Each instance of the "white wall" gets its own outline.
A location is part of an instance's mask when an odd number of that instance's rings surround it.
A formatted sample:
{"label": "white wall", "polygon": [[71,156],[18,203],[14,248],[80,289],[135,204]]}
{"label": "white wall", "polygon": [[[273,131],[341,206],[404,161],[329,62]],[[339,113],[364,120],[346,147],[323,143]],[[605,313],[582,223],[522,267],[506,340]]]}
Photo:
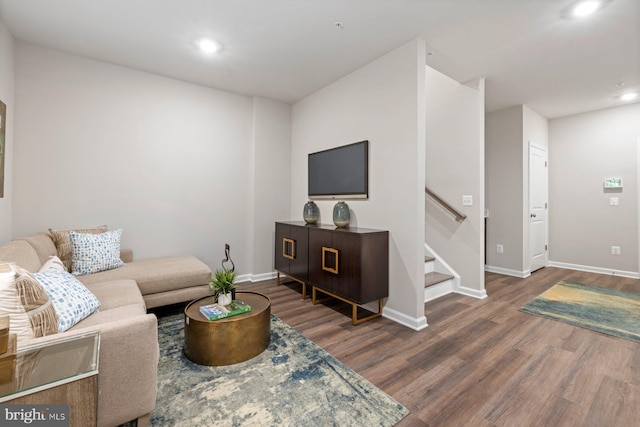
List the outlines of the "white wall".
{"label": "white wall", "polygon": [[12,209],[13,193],[12,188],[13,184],[12,173],[13,169],[14,133],[14,113],[15,109],[14,96],[14,39],[0,18],[0,99],[7,107],[5,130],[5,157],[4,180],[4,197],[0,199],[0,244],[3,244],[11,240],[12,230]]}
{"label": "white wall", "polygon": [[[317,92],[294,104],[292,112],[291,219],[301,220],[303,207],[307,200],[307,153],[369,139],[369,199],[362,201],[347,201],[352,211],[352,226],[389,230],[390,240],[390,295],[384,309],[384,315],[415,329],[426,327],[423,299],[424,174],[425,54],[425,43],[415,39]],[[321,223],[332,224],[333,201],[318,201]]]}
{"label": "white wall", "polygon": [[[523,248],[524,224],[522,220],[523,194],[524,186],[522,136],[523,136],[522,105],[486,114],[486,172],[485,176],[486,198],[486,208],[490,212],[487,221],[487,265],[496,270],[503,272],[511,272],[515,275],[521,275],[524,268],[523,259]],[[503,245],[504,253],[497,253],[496,248],[498,244]]]}
{"label": "white wall", "polygon": [[[550,150],[549,154],[550,182],[550,264],[610,273],[626,274],[636,277],[639,270],[638,261],[638,144],[640,137],[640,103],[550,120]],[[622,178],[624,187],[620,192],[604,191],[603,184],[606,178]],[[611,255],[611,245],[621,246],[621,256]],[[610,197],[619,197],[619,206],[610,206]]]}
{"label": "white wall", "polygon": [[[231,253],[240,274],[271,272],[261,260],[255,265],[251,253],[271,250],[262,237],[254,240],[252,231],[263,236],[262,224],[255,217],[253,207],[262,209],[265,204],[253,196],[254,178],[281,185],[279,175],[270,176],[264,167],[269,158],[254,155],[268,150],[266,146],[276,141],[276,150],[283,150],[279,127],[288,127],[286,108],[247,97],[183,82],[18,42],[16,62],[16,139],[13,238],[41,230],[107,224],[111,229],[123,227],[123,246],[132,248],[137,258],[186,254],[194,254],[213,268],[218,267],[224,255],[224,243],[231,243]],[[254,124],[265,120],[284,120],[264,137],[255,135]],[[288,196],[274,197],[274,203],[288,203]],[[265,215],[278,219],[269,204]],[[266,271],[250,271],[257,265]]]}
{"label": "white wall", "polygon": [[268,272],[268,276],[255,277],[255,280],[272,277],[274,257],[274,221],[289,217],[291,194],[290,172],[291,162],[291,105],[262,98],[254,98],[253,135],[254,151],[253,160],[253,206],[251,210],[253,216],[252,247],[257,249],[252,252],[253,266],[252,273],[264,273]]}
{"label": "white wall", "polygon": [[[458,222],[448,213],[429,199],[426,200],[426,214],[425,237],[427,244],[451,266],[460,276],[460,292],[481,298],[486,296],[484,283],[484,80],[477,80],[474,87],[461,84],[430,67],[426,67],[426,185],[437,194],[459,211],[468,216],[463,222]],[[473,206],[462,206],[462,195],[472,195]]]}
{"label": "white wall", "polygon": [[[486,114],[486,207],[490,213],[487,219],[487,270],[519,277],[526,277],[530,274],[529,201],[529,142],[548,151],[549,143],[548,120],[524,104],[502,110]],[[497,253],[497,244],[503,245],[503,253]]]}

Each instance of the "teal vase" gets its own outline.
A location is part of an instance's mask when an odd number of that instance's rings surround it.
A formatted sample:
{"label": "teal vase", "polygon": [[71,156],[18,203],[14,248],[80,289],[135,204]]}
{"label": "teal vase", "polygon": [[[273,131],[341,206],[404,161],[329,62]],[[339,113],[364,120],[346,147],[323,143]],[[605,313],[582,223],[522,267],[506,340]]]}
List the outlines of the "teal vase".
{"label": "teal vase", "polygon": [[348,205],[344,201],[340,201],[334,206],[333,213],[333,221],[335,225],[339,228],[344,228],[349,226],[350,220],[350,211]]}
{"label": "teal vase", "polygon": [[308,201],[305,205],[303,211],[303,215],[304,221],[308,224],[314,224],[318,221],[319,217],[319,210],[316,204],[312,201]]}

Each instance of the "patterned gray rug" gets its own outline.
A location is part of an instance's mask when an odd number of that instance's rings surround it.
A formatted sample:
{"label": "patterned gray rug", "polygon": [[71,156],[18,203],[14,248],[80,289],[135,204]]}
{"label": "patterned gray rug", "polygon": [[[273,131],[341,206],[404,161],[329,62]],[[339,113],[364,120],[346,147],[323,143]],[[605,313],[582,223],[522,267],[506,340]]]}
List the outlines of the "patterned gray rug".
{"label": "patterned gray rug", "polygon": [[226,367],[210,367],[194,364],[183,355],[183,315],[177,314],[159,318],[160,359],[158,377],[158,395],[156,407],[151,414],[152,426],[336,426],[393,426],[409,413],[406,408],[272,314],[271,331],[271,343],[263,353],[251,360]]}

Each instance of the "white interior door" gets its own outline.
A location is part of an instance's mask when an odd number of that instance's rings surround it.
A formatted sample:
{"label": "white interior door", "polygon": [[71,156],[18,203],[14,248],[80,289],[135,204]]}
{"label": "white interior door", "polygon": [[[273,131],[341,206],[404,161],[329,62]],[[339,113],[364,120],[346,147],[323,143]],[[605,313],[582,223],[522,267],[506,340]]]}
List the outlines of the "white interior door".
{"label": "white interior door", "polygon": [[547,153],[545,149],[535,146],[530,143],[529,146],[529,231],[530,253],[530,271],[532,272],[546,266],[548,261],[548,248],[547,244],[548,226],[547,204],[548,196],[548,184]]}

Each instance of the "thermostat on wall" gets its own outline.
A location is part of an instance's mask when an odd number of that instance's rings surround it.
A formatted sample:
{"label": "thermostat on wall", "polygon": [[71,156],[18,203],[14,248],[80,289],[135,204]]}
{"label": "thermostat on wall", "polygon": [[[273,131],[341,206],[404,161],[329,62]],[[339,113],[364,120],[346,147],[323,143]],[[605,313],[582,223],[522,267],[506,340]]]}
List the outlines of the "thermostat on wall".
{"label": "thermostat on wall", "polygon": [[613,178],[611,179],[606,179],[604,182],[604,188],[622,188],[622,179],[617,178]]}

